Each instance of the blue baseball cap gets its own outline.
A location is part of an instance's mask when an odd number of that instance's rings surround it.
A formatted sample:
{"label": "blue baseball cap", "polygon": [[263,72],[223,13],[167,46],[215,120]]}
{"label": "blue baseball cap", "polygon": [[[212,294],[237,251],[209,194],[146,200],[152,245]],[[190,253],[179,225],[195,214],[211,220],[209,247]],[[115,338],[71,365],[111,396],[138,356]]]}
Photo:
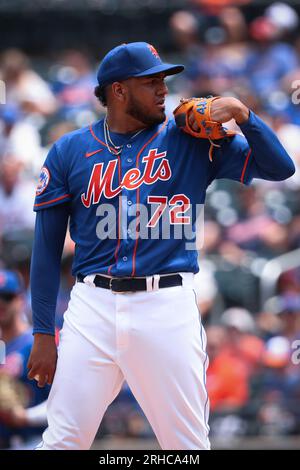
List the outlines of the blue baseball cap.
{"label": "blue baseball cap", "polygon": [[16,294],[14,295],[20,294],[23,290],[23,285],[21,277],[15,272],[6,270],[0,270],[0,295],[3,294]]}
{"label": "blue baseball cap", "polygon": [[99,67],[97,74],[97,79],[101,88],[116,81],[124,80],[133,77],[141,77],[164,72],[167,75],[171,75],[179,73],[184,70],[184,66],[166,63],[162,62],[157,51],[152,45],[145,42],[134,42],[132,43],[122,44],[109,51],[103,59]]}

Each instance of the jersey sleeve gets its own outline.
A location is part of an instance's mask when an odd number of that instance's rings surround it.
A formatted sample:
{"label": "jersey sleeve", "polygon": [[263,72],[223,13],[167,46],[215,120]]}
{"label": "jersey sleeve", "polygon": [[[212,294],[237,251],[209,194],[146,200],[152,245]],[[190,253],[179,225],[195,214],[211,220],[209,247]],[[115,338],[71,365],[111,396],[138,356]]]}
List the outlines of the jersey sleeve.
{"label": "jersey sleeve", "polygon": [[252,151],[245,137],[238,134],[233,137],[228,138],[222,143],[220,148],[215,147],[213,150],[213,159],[210,170],[210,182],[215,179],[220,179],[225,178],[235,180],[247,185],[249,185],[255,176],[255,172],[253,166],[253,160],[251,157]]}
{"label": "jersey sleeve", "polygon": [[62,158],[57,148],[57,144],[54,144],[47,156],[41,171],[36,191],[36,195],[34,203],[34,211],[37,211],[51,207],[71,200],[71,195],[68,187],[66,175],[64,169]]}
{"label": "jersey sleeve", "polygon": [[243,132],[244,136],[238,134],[233,137],[224,139],[219,148],[214,148],[213,157],[213,161],[210,168],[210,179],[209,183],[214,179],[227,178],[235,180],[247,185],[250,184],[253,178],[257,178],[272,181],[282,181],[293,175],[295,171],[295,166],[292,160],[280,142],[272,129],[250,110],[249,119],[239,126]]}

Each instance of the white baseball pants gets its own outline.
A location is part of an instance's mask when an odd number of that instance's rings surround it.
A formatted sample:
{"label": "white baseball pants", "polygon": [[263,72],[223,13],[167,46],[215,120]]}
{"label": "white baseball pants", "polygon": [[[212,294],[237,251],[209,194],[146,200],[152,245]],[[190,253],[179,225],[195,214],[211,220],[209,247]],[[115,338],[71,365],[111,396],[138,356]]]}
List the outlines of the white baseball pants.
{"label": "white baseball pants", "polygon": [[162,449],[173,450],[209,449],[208,424],[209,405],[205,382],[208,359],[206,353],[206,337],[196,304],[192,273],[180,273],[183,278],[183,286],[164,288],[154,291],[116,294],[108,290],[77,282],[73,287],[61,334],[56,372],[48,401],[48,427],[43,435],[43,442],[36,448],[42,450],[77,450],[90,449],[102,418],[107,408],[120,391],[123,381],[127,382],[150,423]]}

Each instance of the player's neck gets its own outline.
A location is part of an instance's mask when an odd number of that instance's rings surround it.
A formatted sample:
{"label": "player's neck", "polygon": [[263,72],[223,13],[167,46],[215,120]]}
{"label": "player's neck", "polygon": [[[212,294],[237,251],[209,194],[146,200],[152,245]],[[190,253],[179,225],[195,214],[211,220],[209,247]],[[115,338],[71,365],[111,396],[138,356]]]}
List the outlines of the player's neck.
{"label": "player's neck", "polygon": [[115,113],[112,110],[107,112],[107,123],[110,131],[123,134],[129,133],[133,133],[145,128],[145,124],[132,117],[128,115],[122,115]]}

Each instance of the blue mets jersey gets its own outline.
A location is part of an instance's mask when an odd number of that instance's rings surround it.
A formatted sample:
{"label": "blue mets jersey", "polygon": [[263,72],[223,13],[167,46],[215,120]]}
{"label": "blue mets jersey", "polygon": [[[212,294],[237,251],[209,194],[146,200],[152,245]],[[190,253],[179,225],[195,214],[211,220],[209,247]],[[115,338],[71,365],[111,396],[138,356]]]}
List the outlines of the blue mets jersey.
{"label": "blue mets jersey", "polygon": [[210,141],[193,138],[179,130],[171,118],[160,125],[145,129],[137,135],[109,133],[115,145],[123,146],[121,154],[111,154],[106,144],[103,131],[103,119],[91,126],[66,135],[54,144],[47,157],[40,176],[34,208],[37,212],[36,228],[31,266],[31,287],[34,333],[55,334],[55,313],[60,273],[60,261],[68,219],[70,216],[70,234],[76,245],[72,273],[85,275],[99,273],[115,276],[141,276],[174,272],[198,272],[197,245],[198,222],[205,199],[206,189],[214,179],[229,178],[248,185],[254,177],[270,180],[283,180],[295,173],[294,165],[272,130],[254,114],[250,113],[248,121],[240,126],[245,136],[239,135],[221,141],[220,147],[214,149],[212,162],[209,158]]}
{"label": "blue mets jersey", "polygon": [[195,243],[197,230],[196,222],[205,198],[207,188],[214,179],[229,178],[248,185],[254,177],[272,180],[285,179],[294,172],[294,165],[271,129],[252,112],[248,121],[241,126],[246,137],[239,135],[223,140],[220,147],[214,149],[212,162],[208,157],[210,144],[208,140],[194,138],[184,133],[177,128],[173,119],[167,119],[160,125],[145,129],[136,136],[111,133],[113,140],[124,146],[120,155],[110,153],[105,142],[102,119],[90,126],[67,134],[54,144],[47,157],[40,176],[34,208],[35,212],[68,202],[70,210],[70,234],[76,245],[73,267],[73,275],[99,273],[115,276],[138,276],[186,271],[198,272],[197,253]]}

